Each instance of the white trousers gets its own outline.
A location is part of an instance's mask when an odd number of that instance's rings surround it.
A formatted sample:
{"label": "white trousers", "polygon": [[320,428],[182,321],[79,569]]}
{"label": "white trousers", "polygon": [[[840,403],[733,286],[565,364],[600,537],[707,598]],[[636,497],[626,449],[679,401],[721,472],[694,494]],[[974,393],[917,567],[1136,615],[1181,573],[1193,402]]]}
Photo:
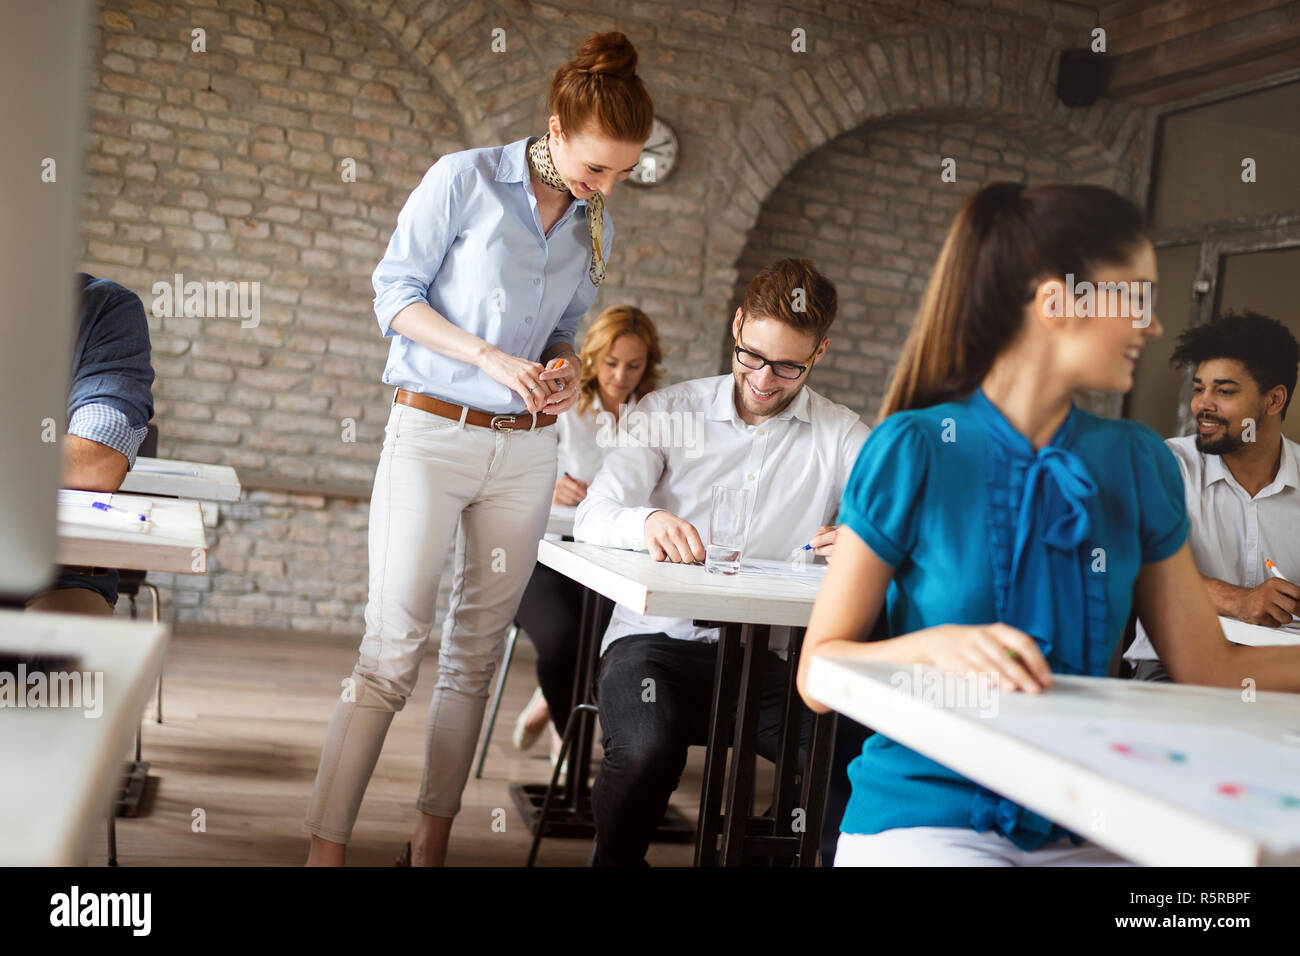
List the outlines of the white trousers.
{"label": "white trousers", "polygon": [[503,430],[467,425],[395,402],[391,408],[370,504],[369,543],[369,592],[359,658],[332,713],[304,829],[331,841],[347,843],[390,723],[414,689],[420,663],[433,628],[440,581],[447,559],[454,554],[454,580],[438,658],[438,675],[427,719],[427,753],[417,809],[447,819],[456,815],[470,769],[491,681],[503,649],[505,632],[514,617],[536,561],[537,544],[545,529],[556,478],[558,433],[554,425],[533,430]]}
{"label": "white trousers", "polygon": [[978,832],[969,828],[945,827],[910,827],[886,830],[876,834],[840,833],[833,866],[1130,866],[1130,862],[1091,842],[1076,846],[1067,839],[1032,851],[1022,851],[996,831]]}

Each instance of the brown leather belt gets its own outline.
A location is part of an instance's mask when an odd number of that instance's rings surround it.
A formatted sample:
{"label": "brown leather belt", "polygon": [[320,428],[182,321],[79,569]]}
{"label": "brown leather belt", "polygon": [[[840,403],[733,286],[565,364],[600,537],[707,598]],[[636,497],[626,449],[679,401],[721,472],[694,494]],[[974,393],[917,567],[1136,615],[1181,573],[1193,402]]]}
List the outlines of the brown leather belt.
{"label": "brown leather belt", "polygon": [[[495,429],[530,430],[534,427],[534,416],[528,413],[508,414],[492,414],[444,401],[399,387],[395,393],[394,402],[404,404],[449,419],[461,421],[462,412],[466,410],[465,423]],[[558,419],[556,415],[540,413],[535,416],[537,428],[551,425]]]}

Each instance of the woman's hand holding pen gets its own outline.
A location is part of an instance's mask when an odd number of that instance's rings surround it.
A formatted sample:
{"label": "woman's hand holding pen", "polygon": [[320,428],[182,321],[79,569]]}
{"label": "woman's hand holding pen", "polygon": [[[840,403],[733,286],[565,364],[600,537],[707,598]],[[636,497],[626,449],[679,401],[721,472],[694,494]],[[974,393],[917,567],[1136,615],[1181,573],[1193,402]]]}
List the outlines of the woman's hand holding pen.
{"label": "woman's hand holding pen", "polygon": [[550,390],[544,400],[542,411],[557,415],[569,409],[576,403],[579,380],[579,366],[571,352],[569,355],[556,358],[548,362],[540,377],[542,381]]}
{"label": "woman's hand holding pen", "polygon": [[551,384],[542,379],[545,369],[543,365],[510,354],[494,346],[488,345],[478,366],[494,380],[512,390],[523,399],[529,414],[542,411],[544,402],[552,390]]}
{"label": "woman's hand holding pen", "polygon": [[566,472],[560,475],[557,480],[552,502],[559,505],[575,506],[585,499],[589,483],[574,478]]}
{"label": "woman's hand holding pen", "polygon": [[913,633],[920,640],[927,662],[941,670],[958,673],[977,672],[997,674],[1001,684],[1011,689],[1036,693],[1052,685],[1050,669],[1037,644],[1029,635],[1009,625],[995,623],[986,625],[941,625]]}

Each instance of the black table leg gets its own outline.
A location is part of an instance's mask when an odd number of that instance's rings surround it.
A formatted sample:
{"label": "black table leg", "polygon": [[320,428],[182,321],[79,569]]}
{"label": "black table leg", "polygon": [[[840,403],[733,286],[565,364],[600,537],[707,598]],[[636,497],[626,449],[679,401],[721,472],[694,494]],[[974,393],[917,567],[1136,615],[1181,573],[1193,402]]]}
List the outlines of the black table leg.
{"label": "black table leg", "polygon": [[[772,808],[772,836],[777,837],[795,837],[799,832],[795,826],[797,813],[802,811],[803,819],[800,825],[806,825],[809,808],[801,802],[796,804],[796,778],[799,774],[798,762],[802,720],[808,712],[798,693],[797,678],[803,632],[802,628],[792,629],[787,650],[788,672],[784,694],[781,723],[782,732],[775,767],[775,784]],[[805,757],[805,775],[809,764]]]}
{"label": "black table leg", "polygon": [[798,867],[812,867],[817,865],[821,843],[823,823],[833,764],[835,734],[837,714],[832,712],[815,714],[803,780],[801,802],[806,812],[804,832],[799,835]]}
{"label": "black table leg", "polygon": [[[590,781],[596,721],[595,690],[603,630],[601,624],[612,602],[597,592],[585,588],[579,627],[573,706],[565,733],[567,765],[563,786],[552,789],[550,784],[510,784],[509,791],[516,808],[535,837],[530,863],[536,856],[537,841],[543,836],[591,839],[595,833]],[[656,842],[690,843],[696,830],[670,806],[653,837]]]}
{"label": "black table leg", "polygon": [[770,626],[746,624],[742,626],[743,661],[733,738],[731,764],[726,797],[722,862],[724,866],[741,866],[744,861],[744,844],[750,813],[754,784],[754,756],[756,748],[757,722],[762,703],[762,673],[768,646]]}
{"label": "black table leg", "polygon": [[[711,710],[697,830],[694,865],[698,867],[717,866],[717,845],[727,742],[731,704],[735,697],[735,673],[740,654],[741,625],[733,623],[721,624]],[[707,622],[696,621],[697,626],[705,626]]]}
{"label": "black table leg", "polygon": [[[597,632],[602,612],[609,599],[589,589],[584,590],[575,684],[572,704],[575,713],[579,705],[594,703],[595,692],[594,688],[596,667],[599,659],[599,644],[601,636]],[[592,745],[594,737],[594,722],[585,713],[578,723],[576,753],[571,754],[564,791],[566,801],[575,808],[589,793],[589,775]]]}

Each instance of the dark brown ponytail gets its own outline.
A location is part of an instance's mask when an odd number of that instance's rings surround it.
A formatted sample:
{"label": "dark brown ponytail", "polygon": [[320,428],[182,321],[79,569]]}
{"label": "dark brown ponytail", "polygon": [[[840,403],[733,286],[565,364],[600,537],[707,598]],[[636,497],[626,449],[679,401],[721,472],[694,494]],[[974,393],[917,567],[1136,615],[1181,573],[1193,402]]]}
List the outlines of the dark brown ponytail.
{"label": "dark brown ponytail", "polygon": [[557,70],[552,81],[548,103],[549,112],[558,116],[561,127],[567,136],[582,133],[594,125],[594,131],[619,141],[643,143],[649,138],[654,114],[653,102],[636,70],[638,55],[635,48],[622,32],[588,35],[580,46],[576,56]]}
{"label": "dark brown ponytail", "polygon": [[885,398],[879,419],[902,410],[927,407],[965,395],[976,387],[1021,327],[1024,309],[1039,282],[1052,276],[1086,278],[1097,266],[1124,262],[1147,238],[1138,208],[1115,192],[1095,185],[1049,184],[1028,187],[1011,183],[992,183],[981,188],[965,201],[949,229]]}

